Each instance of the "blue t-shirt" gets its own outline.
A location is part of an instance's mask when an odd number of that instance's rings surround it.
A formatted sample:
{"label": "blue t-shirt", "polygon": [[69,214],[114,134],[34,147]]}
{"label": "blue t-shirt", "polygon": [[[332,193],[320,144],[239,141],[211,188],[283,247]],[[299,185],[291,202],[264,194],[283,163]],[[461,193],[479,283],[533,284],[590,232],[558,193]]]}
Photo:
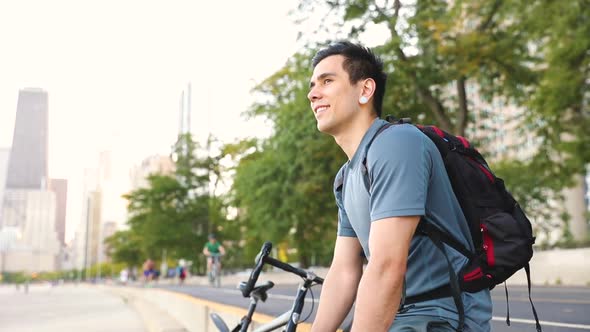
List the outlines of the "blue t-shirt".
{"label": "blue t-shirt", "polygon": [[[343,165],[336,178],[334,189],[339,212],[338,235],[358,238],[366,256],[370,261],[370,254],[368,241],[372,221],[391,217],[412,216],[422,216],[441,229],[453,235],[467,247],[473,249],[469,229],[457,200],[453,192],[440,154],[432,141],[412,125],[395,125],[384,130],[378,135],[367,150],[367,145],[380,128],[388,122],[376,119],[364,136],[353,158]],[[426,236],[416,236],[411,240],[406,273],[406,296],[412,296],[421,294],[449,283],[448,264],[443,254]],[[462,293],[465,311],[465,331],[489,331],[492,308],[489,290],[485,290],[477,293]],[[416,303],[414,307],[408,311],[397,315],[396,320],[408,316],[423,315],[446,319],[454,325],[458,325],[458,316],[454,300],[450,297]],[[446,245],[446,253],[457,273],[468,260],[462,255]],[[362,164],[366,157],[366,169]],[[342,183],[342,190],[336,189]]]}

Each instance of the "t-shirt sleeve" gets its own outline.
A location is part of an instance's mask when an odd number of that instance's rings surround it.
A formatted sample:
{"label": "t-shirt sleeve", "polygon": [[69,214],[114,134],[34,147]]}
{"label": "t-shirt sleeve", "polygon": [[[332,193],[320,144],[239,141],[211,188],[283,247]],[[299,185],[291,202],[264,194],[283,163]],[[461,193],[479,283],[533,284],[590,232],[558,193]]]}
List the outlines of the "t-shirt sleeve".
{"label": "t-shirt sleeve", "polygon": [[344,171],[347,166],[345,164],[340,170],[337,175],[334,184],[334,194],[336,202],[338,209],[338,225],[337,234],[338,236],[353,237],[357,237],[355,232],[351,225],[345,210],[344,207],[342,193],[342,189],[344,181]]}
{"label": "t-shirt sleeve", "polygon": [[357,237],[357,236],[351,225],[345,212],[345,211],[339,208],[338,215],[338,227],[337,234],[338,236],[353,237]]}
{"label": "t-shirt sleeve", "polygon": [[374,141],[367,154],[367,165],[370,182],[370,208],[371,222],[389,217],[412,216],[420,216],[425,214],[428,185],[431,172],[431,160],[425,146],[427,137],[414,127],[410,125],[399,125],[390,128],[382,132]]}

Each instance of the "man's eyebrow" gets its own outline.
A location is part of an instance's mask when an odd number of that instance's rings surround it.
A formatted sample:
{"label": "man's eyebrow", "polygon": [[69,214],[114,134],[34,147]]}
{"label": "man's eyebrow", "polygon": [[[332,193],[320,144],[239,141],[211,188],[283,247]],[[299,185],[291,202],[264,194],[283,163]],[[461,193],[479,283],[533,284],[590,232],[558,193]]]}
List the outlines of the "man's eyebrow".
{"label": "man's eyebrow", "polygon": [[[327,72],[319,75],[316,79],[316,81],[322,80],[322,79],[327,77],[330,76],[336,76],[336,74],[331,72]],[[315,86],[315,82],[311,81],[309,87],[312,88]]]}

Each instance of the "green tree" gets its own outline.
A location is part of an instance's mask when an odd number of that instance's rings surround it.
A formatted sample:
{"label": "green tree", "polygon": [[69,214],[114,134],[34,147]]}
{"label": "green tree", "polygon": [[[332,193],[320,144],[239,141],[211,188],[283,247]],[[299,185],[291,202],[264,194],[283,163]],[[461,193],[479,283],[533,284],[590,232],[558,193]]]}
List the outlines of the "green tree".
{"label": "green tree", "polygon": [[[448,1],[444,0],[386,1],[362,0],[335,0],[327,2],[315,0],[302,0],[299,7],[302,13],[317,12],[327,7],[329,14],[325,22],[337,21],[337,26],[319,27],[335,35],[343,35],[355,41],[371,26],[376,24],[386,28],[391,35],[375,50],[383,57],[387,70],[390,74],[383,110],[401,116],[409,116],[420,123],[434,123],[448,131],[462,135],[470,129],[475,132],[474,111],[482,112],[474,102],[469,88],[476,88],[478,97],[489,103],[496,99],[521,108],[524,112],[521,129],[535,134],[538,138],[538,149],[532,160],[504,161],[496,167],[498,174],[505,178],[527,211],[534,217],[547,216],[548,202],[559,200],[559,191],[565,186],[572,185],[572,176],[583,172],[590,159],[590,138],[588,134],[590,89],[590,7],[585,0],[559,2],[548,0],[519,1],[509,0]],[[478,144],[485,154],[487,139]]]}
{"label": "green tree", "polygon": [[[375,48],[384,61],[389,76],[384,109],[424,122],[434,122],[444,130],[463,135],[468,127],[472,111],[467,88],[468,83],[477,84],[482,97],[489,101],[495,96],[500,95],[518,102],[524,97],[521,87],[530,84],[535,79],[530,67],[532,59],[527,52],[527,44],[523,42],[518,22],[514,22],[515,14],[519,9],[517,2],[506,5],[506,1],[494,0],[468,1],[424,0],[406,1],[335,0],[328,2],[332,14],[341,16],[339,29],[349,38],[355,41],[370,25],[377,24],[387,28],[391,35],[383,44]],[[300,6],[301,10],[313,11],[324,6],[323,1],[303,0]]]}
{"label": "green tree", "polygon": [[107,253],[114,261],[127,263],[130,266],[140,266],[147,255],[142,247],[141,237],[132,230],[134,229],[128,229],[130,230],[119,231],[106,239],[105,243],[108,249]]}
{"label": "green tree", "polygon": [[176,167],[174,176],[153,174],[148,177],[148,187],[139,188],[124,196],[128,200],[129,230],[117,232],[107,240],[111,255],[116,262],[124,262],[134,267],[149,257],[157,261],[166,250],[168,257],[175,260],[182,258],[193,260],[193,268],[198,272],[204,272],[204,260],[201,256],[201,249],[213,224],[225,224],[225,202],[221,199],[211,198],[209,183],[210,174],[219,168],[214,164],[219,162],[219,158],[211,158],[203,152],[189,134],[180,135],[173,148],[173,157]]}
{"label": "green tree", "polygon": [[[543,137],[544,142],[537,158],[550,162],[559,163],[559,170],[546,165],[545,169],[553,171],[551,175],[564,178],[557,173],[580,174],[590,161],[590,137],[588,129],[590,124],[590,9],[588,1],[578,0],[559,2],[544,0],[537,0],[527,5],[523,17],[523,26],[531,31],[535,50],[543,60],[536,70],[539,77],[528,103],[530,110],[528,122],[533,124],[539,136]],[[555,156],[548,160],[540,156]]]}

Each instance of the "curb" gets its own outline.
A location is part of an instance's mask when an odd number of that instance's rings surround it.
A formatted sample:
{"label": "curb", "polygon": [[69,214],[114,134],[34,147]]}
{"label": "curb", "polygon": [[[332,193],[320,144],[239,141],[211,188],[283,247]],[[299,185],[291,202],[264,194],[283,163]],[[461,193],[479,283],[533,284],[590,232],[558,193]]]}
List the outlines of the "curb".
{"label": "curb", "polygon": [[122,289],[120,290],[115,290],[110,287],[105,289],[112,294],[121,297],[126,304],[128,305],[137,313],[148,332],[190,332],[181,324],[168,313],[149,301],[137,296],[131,292]]}
{"label": "curb", "polygon": [[[127,288],[123,286],[108,286],[102,285],[96,287],[123,298],[140,316],[148,332],[195,332],[208,331],[212,332],[217,330],[209,327],[212,323],[207,313],[197,324],[195,320],[196,307],[203,309],[208,313],[215,312],[232,317],[232,322],[236,322],[247,313],[247,309],[235,306],[217,303],[212,301],[201,299],[190,295],[157,288]],[[257,326],[271,321],[276,317],[259,313],[255,313],[252,319],[253,324],[249,330],[253,330]],[[302,323],[297,326],[297,331],[306,332],[311,331],[311,323]],[[168,308],[166,310],[148,298],[158,302],[165,299]]]}

